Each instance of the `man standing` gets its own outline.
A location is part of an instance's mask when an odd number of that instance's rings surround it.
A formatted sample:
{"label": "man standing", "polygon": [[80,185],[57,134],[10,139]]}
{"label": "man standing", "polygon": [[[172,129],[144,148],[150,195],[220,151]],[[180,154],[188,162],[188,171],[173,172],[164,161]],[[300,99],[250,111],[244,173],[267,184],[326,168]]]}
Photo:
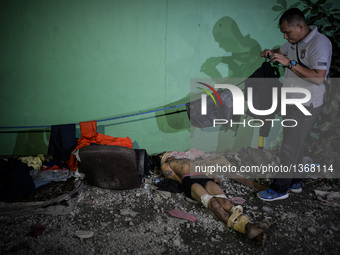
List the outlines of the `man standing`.
{"label": "man standing", "polygon": [[[272,62],[278,62],[285,66],[285,71],[283,87],[293,87],[306,89],[310,92],[311,96],[310,100],[302,105],[309,111],[310,115],[306,115],[298,108],[294,105],[288,105],[286,111],[286,115],[282,118],[295,120],[297,124],[295,127],[287,127],[283,128],[283,139],[280,152],[281,165],[297,169],[302,168],[303,153],[303,149],[305,141],[316,119],[321,111],[325,90],[324,80],[328,73],[331,62],[332,50],[332,46],[327,37],[318,32],[316,26],[308,26],[303,13],[298,8],[293,8],[286,11],[281,17],[279,23],[280,29],[287,41],[284,45],[277,49],[271,50],[265,49],[260,54],[261,57],[270,57]],[[266,201],[271,201],[288,198],[288,190],[297,193],[302,192],[302,179],[294,178],[295,176],[281,175],[285,178],[274,178],[270,188],[257,194],[259,198]],[[304,96],[300,93],[289,93],[286,98],[293,99],[300,99]]]}

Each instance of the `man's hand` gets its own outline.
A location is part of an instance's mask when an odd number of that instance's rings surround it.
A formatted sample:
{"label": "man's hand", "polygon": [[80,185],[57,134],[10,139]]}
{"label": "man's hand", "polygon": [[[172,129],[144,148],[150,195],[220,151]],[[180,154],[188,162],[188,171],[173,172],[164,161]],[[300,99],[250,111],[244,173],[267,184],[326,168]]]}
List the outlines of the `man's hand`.
{"label": "man's hand", "polygon": [[285,56],[282,54],[278,53],[274,53],[271,57],[271,62],[278,62],[284,66],[286,67],[289,66],[290,62],[290,59],[289,59]]}
{"label": "man's hand", "polygon": [[271,58],[275,55],[273,54],[282,54],[280,50],[280,48],[277,48],[272,50],[266,49],[261,52],[260,51],[260,56],[263,57],[267,57]]}
{"label": "man's hand", "polygon": [[260,54],[261,57],[272,57],[273,53],[274,54],[271,50],[267,49],[266,49],[260,52]]}

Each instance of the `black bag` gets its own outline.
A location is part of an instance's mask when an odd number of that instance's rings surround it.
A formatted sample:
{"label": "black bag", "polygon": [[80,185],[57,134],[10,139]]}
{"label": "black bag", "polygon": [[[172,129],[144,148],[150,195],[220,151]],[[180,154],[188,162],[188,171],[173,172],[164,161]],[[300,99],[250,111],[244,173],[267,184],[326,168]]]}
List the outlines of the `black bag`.
{"label": "black bag", "polygon": [[[247,115],[261,120],[270,119],[274,119],[275,115],[280,113],[281,97],[281,93],[282,83],[279,81],[280,75],[277,67],[273,67],[270,62],[265,61],[260,68],[255,71],[249,78],[245,80],[245,99],[247,100],[248,96],[247,93],[247,89],[251,87],[253,91],[252,99],[254,108],[258,110],[267,110],[271,108],[273,100],[272,99],[272,92],[273,88],[277,88],[278,92],[277,96],[278,98],[278,102],[276,110],[272,114],[268,115],[257,115],[251,112],[248,107],[246,113]],[[265,121],[263,126],[260,129],[260,136],[267,137],[270,131],[271,123]]]}
{"label": "black bag", "polygon": [[187,111],[191,124],[196,127],[201,128],[209,127],[213,126],[213,119],[225,119],[229,122],[232,117],[232,113],[233,103],[232,93],[228,90],[217,91],[221,99],[223,105],[217,104],[216,106],[211,97],[207,97],[207,109],[208,115],[201,115],[201,99],[191,102],[187,103],[186,106]]}
{"label": "black bag", "polygon": [[[247,101],[247,89],[251,87],[253,90],[253,105],[255,109],[260,110],[265,110],[269,109],[272,105],[272,88],[278,88],[278,99],[280,99],[280,90],[282,87],[282,83],[279,81],[280,75],[277,67],[273,67],[269,62],[264,62],[261,67],[254,72],[249,78],[245,80],[245,96]],[[258,119],[264,119],[270,117],[268,116],[259,116],[252,113],[248,109],[246,113],[250,116],[254,117]],[[276,115],[274,114],[279,113],[280,100],[278,100],[278,106],[276,111],[269,116]],[[272,79],[265,79],[270,78]]]}

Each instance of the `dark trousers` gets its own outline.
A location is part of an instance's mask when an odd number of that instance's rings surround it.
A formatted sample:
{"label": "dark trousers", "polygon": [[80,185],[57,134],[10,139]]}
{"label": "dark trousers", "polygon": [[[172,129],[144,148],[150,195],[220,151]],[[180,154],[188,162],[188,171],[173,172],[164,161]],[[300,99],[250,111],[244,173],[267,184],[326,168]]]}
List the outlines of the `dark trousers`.
{"label": "dark trousers", "polygon": [[77,145],[76,132],[76,124],[67,124],[65,125],[53,125],[51,128],[51,133],[48,150],[48,154],[52,155],[55,163],[57,165],[60,167],[67,167],[66,161],[70,159],[71,153]]}
{"label": "dark trousers", "polygon": [[[306,107],[307,109],[312,115],[306,116],[294,105],[292,106],[287,106],[286,116],[283,116],[283,119],[292,119],[296,120],[298,124],[294,127],[283,127],[283,139],[280,152],[280,158],[282,166],[292,169],[298,169],[299,165],[303,163],[304,143],[310,132],[316,119],[317,119],[321,111],[322,106],[315,108],[311,105],[310,107]],[[291,185],[293,185],[302,181],[301,177],[303,177],[300,172],[295,173],[292,171],[289,173],[281,173],[274,178],[272,183],[271,188],[279,193],[286,193]],[[293,125],[293,122],[286,121],[284,125]]]}

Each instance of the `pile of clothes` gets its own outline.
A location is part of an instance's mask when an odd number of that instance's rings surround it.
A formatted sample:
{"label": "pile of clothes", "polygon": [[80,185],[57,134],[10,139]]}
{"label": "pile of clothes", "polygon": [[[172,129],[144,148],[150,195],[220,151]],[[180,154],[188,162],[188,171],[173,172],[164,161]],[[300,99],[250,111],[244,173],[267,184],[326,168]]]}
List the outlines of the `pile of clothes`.
{"label": "pile of clothes", "polygon": [[17,201],[25,198],[36,192],[36,189],[53,181],[66,181],[72,177],[82,177],[78,172],[71,172],[66,168],[61,168],[55,164],[53,160],[46,160],[42,153],[34,157],[33,156],[23,157],[4,157],[0,159],[0,201]]}
{"label": "pile of clothes", "polygon": [[113,137],[98,133],[96,120],[88,122],[83,122],[79,123],[81,131],[81,136],[78,140],[76,137],[76,124],[58,125],[51,126],[51,133],[48,150],[48,155],[53,158],[46,159],[42,153],[36,156],[18,157],[14,156],[8,157],[4,157],[0,159],[0,201],[17,201],[27,197],[34,193],[37,188],[48,184],[54,181],[60,181],[64,182],[73,177],[83,179],[84,176],[77,171],[78,165],[77,156],[77,151],[81,148],[92,144],[111,145],[117,145],[132,148],[132,142],[130,138]]}

